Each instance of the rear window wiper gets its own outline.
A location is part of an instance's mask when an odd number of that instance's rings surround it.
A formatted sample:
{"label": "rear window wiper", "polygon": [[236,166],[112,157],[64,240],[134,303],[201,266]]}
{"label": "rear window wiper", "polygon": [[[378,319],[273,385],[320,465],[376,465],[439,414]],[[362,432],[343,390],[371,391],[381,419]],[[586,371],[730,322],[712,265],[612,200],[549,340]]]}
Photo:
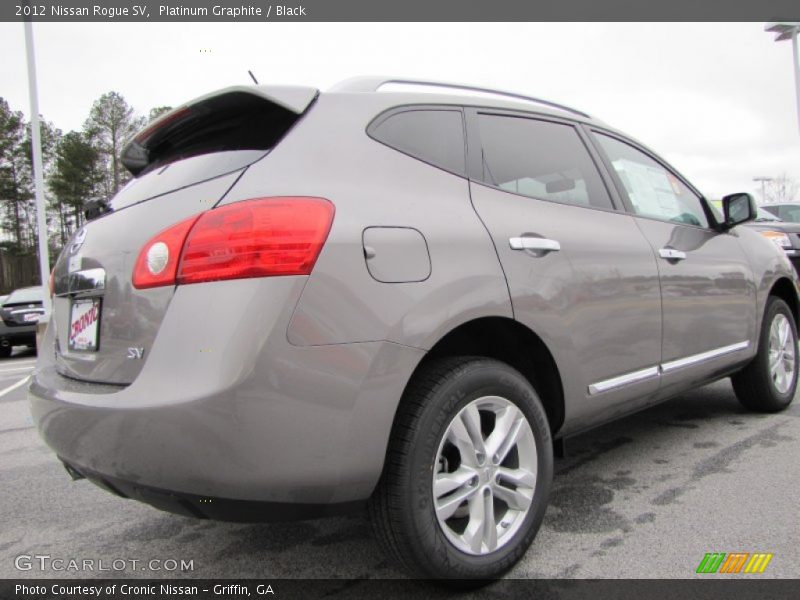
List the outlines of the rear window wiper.
{"label": "rear window wiper", "polygon": [[84,213],[86,221],[91,221],[104,215],[113,212],[113,210],[105,199],[99,199],[88,202],[85,206]]}

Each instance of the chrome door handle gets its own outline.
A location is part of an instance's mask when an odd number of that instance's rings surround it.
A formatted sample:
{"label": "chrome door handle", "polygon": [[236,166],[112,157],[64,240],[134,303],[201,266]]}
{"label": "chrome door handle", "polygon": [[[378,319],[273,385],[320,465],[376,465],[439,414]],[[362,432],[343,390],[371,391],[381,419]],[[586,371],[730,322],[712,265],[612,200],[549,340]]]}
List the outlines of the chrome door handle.
{"label": "chrome door handle", "polygon": [[686,259],[687,256],[685,252],[681,251],[671,248],[660,248],[659,253],[660,257],[667,260],[673,260],[677,261]]}
{"label": "chrome door handle", "polygon": [[509,239],[510,247],[515,250],[525,250],[554,251],[559,251],[561,247],[558,241],[550,239],[533,237],[513,237]]}

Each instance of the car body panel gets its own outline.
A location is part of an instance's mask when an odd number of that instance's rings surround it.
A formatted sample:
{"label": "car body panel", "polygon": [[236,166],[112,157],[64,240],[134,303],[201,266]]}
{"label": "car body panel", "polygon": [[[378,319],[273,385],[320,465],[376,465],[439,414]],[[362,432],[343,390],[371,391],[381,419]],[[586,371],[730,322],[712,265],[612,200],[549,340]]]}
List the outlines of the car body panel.
{"label": "car body panel", "polygon": [[[425,352],[402,345],[382,342],[301,348],[287,343],[285,333],[291,311],[305,283],[305,276],[204,283],[178,287],[142,371],[130,386],[104,386],[67,379],[59,375],[50,353],[41,353],[30,387],[32,411],[44,438],[62,459],[92,471],[149,486],[214,497],[300,503],[338,503],[367,497],[377,482],[396,406],[408,377]],[[52,348],[55,328],[48,327],[44,343]]]}
{"label": "car body panel", "polygon": [[659,257],[658,263],[662,293],[662,310],[664,327],[662,361],[666,362],[756,338],[756,301],[752,269],[737,239],[737,233],[721,233],[713,230],[637,217],[636,221],[657,254],[664,247],[686,253],[686,259],[672,260]]}
{"label": "car body panel", "polygon": [[[564,395],[571,400],[566,404],[563,434],[579,429],[621,403],[644,402],[659,389],[656,377],[590,397],[589,388],[592,384],[658,364],[661,356],[661,322],[658,274],[652,250],[630,216],[622,213],[549,202],[494,189],[478,183],[471,186],[473,203],[492,234],[508,280],[515,318],[535,332],[550,349],[561,372],[570,375],[563,378]],[[544,255],[511,249],[508,239],[524,233],[558,241],[562,250]]]}
{"label": "car body panel", "polygon": [[[313,108],[265,159],[251,166],[222,204],[226,204],[262,195],[304,195],[325,197],[336,205],[336,216],[326,242],[300,300],[288,331],[288,339],[295,345],[316,345],[383,340],[428,349],[459,324],[485,316],[513,316],[504,276],[489,236],[471,206],[467,180],[401,153],[367,136],[364,129],[372,118],[387,108],[386,97],[335,95],[319,97]],[[362,239],[364,230],[372,227],[401,227],[417,229],[426,239],[431,264],[430,275],[422,281],[386,284],[371,277],[364,259]],[[386,186],[386,181],[404,182],[402,186]]]}
{"label": "car body panel", "polygon": [[[76,247],[73,239],[65,246],[54,267],[55,294],[53,315],[50,322],[57,332],[57,367],[63,375],[89,381],[124,384],[132,383],[149,357],[149,350],[158,332],[175,288],[171,286],[136,290],[131,281],[134,266],[140,250],[151,237],[171,225],[211,207],[229,190],[241,173],[234,172],[162,195],[155,204],[147,202],[132,205],[122,210],[112,212],[86,224],[81,231],[82,243]],[[72,302],[78,298],[101,298],[98,352],[71,350],[69,343]],[[103,279],[95,288],[76,294],[70,290],[70,278],[80,272],[87,273],[99,269]],[[130,359],[128,348],[144,348],[142,358]]]}

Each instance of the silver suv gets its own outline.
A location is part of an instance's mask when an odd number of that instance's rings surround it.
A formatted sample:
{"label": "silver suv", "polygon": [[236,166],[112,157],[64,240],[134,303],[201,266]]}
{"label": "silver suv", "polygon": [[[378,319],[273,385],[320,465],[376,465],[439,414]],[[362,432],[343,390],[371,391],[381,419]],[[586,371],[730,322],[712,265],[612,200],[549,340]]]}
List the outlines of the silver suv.
{"label": "silver suv", "polygon": [[[54,310],[30,387],[30,403],[41,434],[75,478],[87,478],[118,495],[195,517],[252,521],[330,515],[367,506],[385,549],[415,576],[441,578],[499,577],[525,553],[542,522],[552,478],[554,445],[571,435],[730,375],[739,401],[754,411],[780,411],[792,401],[797,383],[798,281],[784,253],[756,230],[735,226],[754,217],[755,205],[746,193],[725,197],[722,216],[682,176],[644,146],[580,111],[535,98],[463,86],[378,78],[357,78],[323,93],[311,87],[236,87],[209,94],[174,110],[137,135],[125,148],[123,162],[136,177],[106,205],[92,207],[91,219],[62,252],[53,274]],[[403,91],[384,91],[389,83],[404,83]]]}

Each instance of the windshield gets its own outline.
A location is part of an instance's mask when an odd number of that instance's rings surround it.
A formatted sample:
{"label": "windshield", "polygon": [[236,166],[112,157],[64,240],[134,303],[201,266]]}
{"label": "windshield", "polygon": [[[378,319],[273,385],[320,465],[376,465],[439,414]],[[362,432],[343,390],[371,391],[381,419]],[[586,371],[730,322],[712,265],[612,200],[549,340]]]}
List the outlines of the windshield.
{"label": "windshield", "polygon": [[32,287],[30,288],[25,288],[13,291],[4,302],[4,304],[43,302],[44,295],[41,287]]}

